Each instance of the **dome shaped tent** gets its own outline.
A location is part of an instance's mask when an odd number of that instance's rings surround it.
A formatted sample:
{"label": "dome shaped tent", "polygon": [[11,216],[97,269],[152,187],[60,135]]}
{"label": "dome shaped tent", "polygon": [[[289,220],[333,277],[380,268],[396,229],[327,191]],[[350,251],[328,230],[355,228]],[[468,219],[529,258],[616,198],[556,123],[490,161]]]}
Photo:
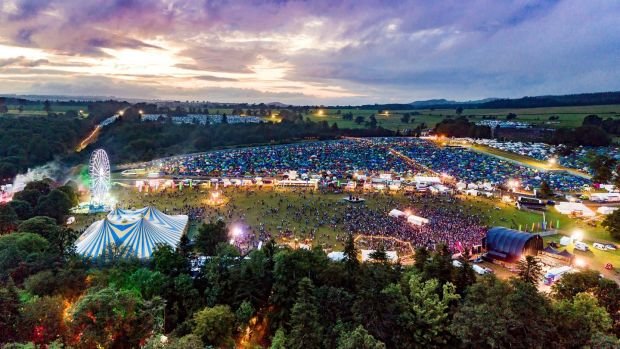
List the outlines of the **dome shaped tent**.
{"label": "dome shaped tent", "polygon": [[149,258],[154,250],[157,244],[167,244],[175,248],[187,228],[188,217],[184,215],[171,216],[163,213],[152,207],[148,207],[138,210],[128,210],[116,209],[109,213],[105,219],[93,223],[78,239],[75,244],[78,253],[86,257],[96,258],[106,251],[109,246],[114,246],[120,249],[127,257],[132,256],[140,258]]}
{"label": "dome shaped tent", "polygon": [[486,237],[483,240],[483,246],[487,251],[487,256],[492,258],[510,262],[516,262],[523,254],[528,255],[536,255],[538,251],[543,249],[543,238],[538,234],[532,234],[502,227],[494,227],[488,230]]}

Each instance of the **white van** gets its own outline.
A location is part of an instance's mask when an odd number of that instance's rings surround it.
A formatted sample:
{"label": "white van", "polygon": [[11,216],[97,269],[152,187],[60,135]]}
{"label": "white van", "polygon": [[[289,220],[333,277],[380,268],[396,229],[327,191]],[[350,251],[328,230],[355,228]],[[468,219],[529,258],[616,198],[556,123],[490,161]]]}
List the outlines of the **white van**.
{"label": "white van", "polygon": [[472,264],[472,268],[477,274],[482,275],[488,274],[493,272],[491,269],[474,264],[473,266]]}
{"label": "white van", "polygon": [[589,251],[589,249],[588,245],[582,242],[578,241],[579,242],[575,242],[574,248],[575,250],[579,250],[585,252]]}
{"label": "white van", "polygon": [[607,248],[604,244],[598,243],[593,243],[593,248],[595,248],[599,250],[607,250]]}

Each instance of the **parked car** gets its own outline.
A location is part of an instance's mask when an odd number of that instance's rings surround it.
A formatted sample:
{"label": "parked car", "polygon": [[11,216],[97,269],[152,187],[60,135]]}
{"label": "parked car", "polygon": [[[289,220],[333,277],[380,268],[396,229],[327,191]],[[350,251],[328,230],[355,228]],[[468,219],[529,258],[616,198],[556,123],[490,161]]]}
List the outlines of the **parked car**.
{"label": "parked car", "polygon": [[575,241],[574,249],[577,250],[585,252],[589,251],[589,248],[587,244],[583,242],[577,241],[576,243]]}
{"label": "parked car", "polygon": [[605,245],[601,243],[593,243],[592,246],[597,249],[599,250],[603,250],[603,251],[607,250],[606,245]]}
{"label": "parked car", "polygon": [[616,250],[618,249],[617,245],[610,243],[606,243],[608,244],[605,244],[606,249],[609,250]]}

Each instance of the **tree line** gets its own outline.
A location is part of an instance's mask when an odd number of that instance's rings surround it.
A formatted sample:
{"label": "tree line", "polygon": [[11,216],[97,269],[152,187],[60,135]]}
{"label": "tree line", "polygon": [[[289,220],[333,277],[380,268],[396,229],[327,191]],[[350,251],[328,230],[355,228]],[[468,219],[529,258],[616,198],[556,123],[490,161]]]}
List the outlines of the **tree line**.
{"label": "tree line", "polygon": [[291,111],[280,111],[281,122],[274,123],[222,124],[201,126],[185,124],[178,125],[167,122],[141,122],[135,108],[129,108],[116,123],[103,129],[94,147],[105,148],[115,162],[125,162],[149,160],[159,157],[175,155],[180,153],[197,152],[233,146],[288,143],[308,139],[332,139],[344,136],[356,136],[360,137],[379,136],[391,136],[396,132],[378,127],[362,129],[340,129],[336,123],[329,125],[326,121],[316,122],[305,120],[298,114]]}
{"label": "tree line", "polygon": [[[37,346],[88,348],[95,347],[118,348],[232,348],[245,340],[253,343],[254,348],[339,348],[539,348],[609,348],[619,345],[617,336],[620,332],[620,290],[614,281],[600,278],[596,271],[587,271],[569,274],[553,285],[551,295],[540,293],[534,285],[541,276],[540,262],[531,256],[519,263],[517,276],[505,281],[490,275],[478,278],[466,258],[455,264],[446,246],[438,246],[435,251],[416,249],[414,265],[389,264],[384,248],[379,248],[368,262],[360,263],[352,235],[346,240],[343,261],[334,262],[319,248],[308,250],[278,246],[272,241],[244,256],[228,241],[228,228],[224,220],[202,224],[192,242],[185,235],[176,248],[166,245],[159,245],[149,261],[123,258],[125,251],[110,247],[98,260],[84,260],[76,255],[66,229],[53,219],[39,216],[25,219],[10,233],[0,236],[0,342],[6,348],[26,348],[30,345]],[[192,270],[190,262],[196,256],[208,256],[202,265]]]}

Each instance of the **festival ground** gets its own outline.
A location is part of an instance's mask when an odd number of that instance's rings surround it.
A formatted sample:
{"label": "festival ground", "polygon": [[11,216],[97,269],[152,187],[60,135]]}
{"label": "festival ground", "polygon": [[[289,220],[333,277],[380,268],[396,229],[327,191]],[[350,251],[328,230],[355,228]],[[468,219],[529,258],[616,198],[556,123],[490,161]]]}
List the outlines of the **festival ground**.
{"label": "festival ground", "polygon": [[[343,222],[346,218],[348,206],[362,204],[348,204],[342,201],[349,194],[340,194],[308,190],[227,188],[221,189],[222,195],[227,199],[227,203],[218,207],[209,206],[208,201],[212,190],[203,190],[196,188],[185,188],[181,191],[175,190],[162,193],[141,193],[132,188],[115,186],[112,193],[122,207],[143,207],[151,204],[165,212],[189,214],[194,219],[189,232],[190,237],[194,235],[200,222],[222,218],[230,225],[241,226],[249,234],[258,234],[262,230],[281,233],[275,234],[280,240],[291,241],[295,238],[302,242],[307,239],[313,245],[317,245],[329,250],[341,250],[346,231]],[[443,205],[447,209],[467,215],[476,215],[481,218],[482,223],[492,226],[500,226],[531,231],[533,224],[535,231],[543,219],[542,214],[517,210],[513,204],[500,203],[496,200],[477,197],[462,197],[462,201],[456,203],[447,199],[432,199],[432,205]],[[594,242],[613,241],[599,222],[594,226],[581,220],[561,215],[552,208],[546,214],[546,220],[555,227],[559,221],[559,234],[570,235],[577,229],[583,232],[585,242],[591,245]],[[362,195],[366,200],[364,204],[367,210],[381,212],[386,215],[393,208],[408,208],[414,213],[424,205],[428,204],[427,199],[417,194],[413,198],[400,194],[371,193]],[[611,263],[616,267],[620,266],[620,251],[601,251],[594,249],[589,252],[573,251],[572,245],[566,248],[583,261],[586,265],[620,281],[617,274],[606,272],[603,267],[607,263]],[[304,207],[309,208],[329,207],[331,211],[327,214],[306,213],[301,221],[293,214]],[[77,229],[82,229],[98,217],[93,216],[78,217]],[[545,237],[545,242],[554,241],[558,242],[562,235]],[[498,270],[500,275],[507,275],[504,271]],[[333,222],[329,221],[334,217],[338,220]]]}

